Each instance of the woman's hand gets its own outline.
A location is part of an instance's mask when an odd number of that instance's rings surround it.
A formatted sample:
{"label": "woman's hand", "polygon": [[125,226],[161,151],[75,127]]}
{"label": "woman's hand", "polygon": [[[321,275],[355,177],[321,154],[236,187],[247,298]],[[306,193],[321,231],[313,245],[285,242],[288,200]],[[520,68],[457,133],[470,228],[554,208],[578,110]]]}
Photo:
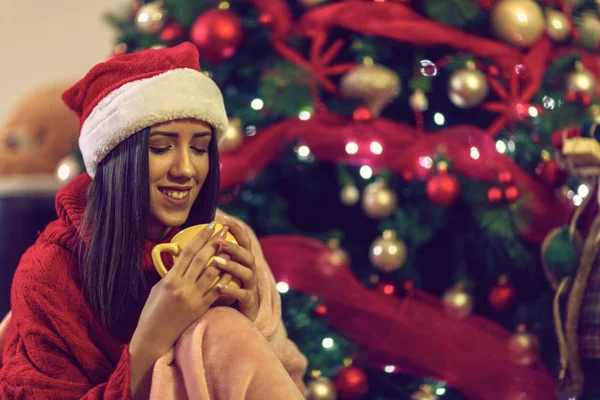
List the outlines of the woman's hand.
{"label": "woman's hand", "polygon": [[[220,295],[218,287],[209,288],[213,281],[220,274],[220,270],[214,266],[205,267],[209,260],[217,251],[221,242],[226,236],[228,228],[224,227],[218,234],[211,238],[216,225],[211,224],[194,237],[185,247],[172,268],[164,278],[153,287],[143,309],[137,326],[130,343],[131,384],[133,393],[137,393],[136,397],[143,397],[148,386],[148,376],[151,372],[152,365],[171,348],[182,333],[195,321],[207,312]],[[231,279],[231,275],[225,273],[218,282],[223,285],[227,285]]]}
{"label": "woman's hand", "polygon": [[215,257],[215,265],[222,270],[239,279],[242,283],[242,288],[238,288],[233,286],[229,286],[224,282],[217,284],[217,288],[220,294],[228,295],[238,301],[238,310],[252,321],[257,318],[259,307],[259,299],[256,278],[256,271],[255,260],[251,250],[251,243],[250,239],[242,227],[231,219],[226,217],[226,225],[231,233],[237,239],[238,245],[221,239],[220,243],[222,251],[230,256],[231,260],[226,260],[221,257]]}

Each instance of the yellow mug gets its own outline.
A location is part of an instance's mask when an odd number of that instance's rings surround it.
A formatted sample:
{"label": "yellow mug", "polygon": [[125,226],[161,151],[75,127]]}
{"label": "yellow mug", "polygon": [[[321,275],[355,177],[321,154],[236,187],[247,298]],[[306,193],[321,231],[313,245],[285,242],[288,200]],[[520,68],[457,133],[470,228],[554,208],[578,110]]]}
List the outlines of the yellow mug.
{"label": "yellow mug", "polygon": [[[195,225],[185,229],[178,233],[172,238],[170,243],[159,244],[154,247],[151,254],[154,265],[158,273],[163,277],[168,273],[160,254],[164,252],[170,253],[175,261],[189,241],[209,224],[201,224]],[[236,300],[228,296],[220,296],[219,305],[229,305]],[[241,282],[238,278],[233,277],[228,286],[241,287]],[[235,237],[229,232],[227,232],[225,240],[237,244]],[[214,230],[213,236],[217,234],[224,226],[217,223]],[[210,289],[219,281],[220,275],[211,283]],[[206,266],[210,265],[214,259],[212,256],[207,263]]]}

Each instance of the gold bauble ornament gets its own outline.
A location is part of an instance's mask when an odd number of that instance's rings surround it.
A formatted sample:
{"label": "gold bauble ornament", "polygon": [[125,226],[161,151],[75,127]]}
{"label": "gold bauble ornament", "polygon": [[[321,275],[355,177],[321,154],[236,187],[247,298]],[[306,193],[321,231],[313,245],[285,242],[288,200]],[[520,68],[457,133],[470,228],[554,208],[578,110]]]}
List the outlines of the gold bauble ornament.
{"label": "gold bauble ornament", "polygon": [[407,257],[407,250],[405,244],[396,237],[396,232],[391,230],[385,230],[382,235],[373,242],[370,249],[369,257],[372,264],[379,270],[385,272],[391,272],[400,269],[405,264]]}
{"label": "gold bauble ornament", "polygon": [[341,203],[347,206],[352,206],[358,203],[360,199],[360,193],[357,187],[353,183],[345,184],[340,192],[340,199]]}
{"label": "gold bauble ornament", "polygon": [[328,256],[328,261],[336,266],[345,265],[349,265],[350,259],[348,253],[341,247],[339,239],[335,238],[330,238],[328,241],[328,246],[331,250],[331,252]]}
{"label": "gold bauble ornament", "polygon": [[546,9],[546,31],[548,35],[553,41],[557,42],[561,42],[566,40],[570,35],[570,24],[567,16],[563,13],[559,11],[552,9]]}
{"label": "gold bauble ornament", "polygon": [[374,182],[366,186],[363,192],[362,199],[362,207],[364,212],[370,217],[376,219],[382,219],[388,217],[393,213],[397,206],[397,197],[395,193],[387,187],[386,183],[383,179],[379,179]]}
{"label": "gold bauble ornament", "polygon": [[312,8],[318,6],[327,2],[327,0],[299,0],[299,3],[305,8]]}
{"label": "gold bauble ornament", "polygon": [[377,117],[386,104],[398,96],[400,92],[400,79],[396,73],[390,69],[384,66],[376,64],[361,64],[350,71],[343,76],[340,84],[341,94],[346,98],[362,100],[368,107],[374,117]]}
{"label": "gold bauble ornament", "polygon": [[430,385],[425,384],[420,386],[419,390],[411,395],[411,400],[436,400],[439,398],[434,394],[433,387]]}
{"label": "gold bauble ornament", "polygon": [[591,96],[594,92],[596,87],[596,79],[594,75],[583,67],[583,66],[580,62],[576,62],[576,71],[568,75],[567,79],[566,88],[568,92],[582,92],[586,94]]}
{"label": "gold bauble ornament", "polygon": [[448,94],[451,101],[454,105],[460,108],[471,108],[480,105],[489,92],[489,85],[486,77],[481,71],[477,69],[474,62],[469,61],[465,68],[458,69],[451,74],[448,85]]}
{"label": "gold bauble ornament", "polygon": [[163,8],[162,1],[156,1],[154,2],[145,4],[140,7],[135,17],[135,24],[138,31],[147,34],[155,34],[161,31],[166,21],[166,12]]}
{"label": "gold bauble ornament", "polygon": [[306,396],[307,400],[336,400],[337,396],[335,386],[332,381],[327,378],[323,377],[318,378],[313,380],[308,383]]}
{"label": "gold bauble ornament", "polygon": [[243,142],[244,137],[241,120],[238,118],[231,118],[227,129],[225,133],[221,139],[218,146],[220,151],[224,153],[233,151],[239,148]]}
{"label": "gold bauble ornament", "polygon": [[449,314],[460,319],[464,318],[471,313],[474,305],[474,301],[473,297],[462,284],[458,284],[446,291],[442,299],[444,307]]}
{"label": "gold bauble ornament", "polygon": [[519,365],[526,366],[532,365],[534,363],[538,360],[540,348],[539,340],[535,335],[528,332],[525,326],[521,324],[517,327],[517,331],[514,335],[510,337],[507,344],[510,358],[515,363]]}
{"label": "gold bauble ornament", "polygon": [[491,21],[492,28],[498,38],[504,41],[520,48],[527,48],[541,38],[545,30],[545,19],[541,8],[534,0],[501,0],[496,2],[491,12]]}
{"label": "gold bauble ornament", "polygon": [[589,50],[596,50],[600,44],[600,21],[596,12],[591,11],[587,11],[578,16],[573,19],[579,33],[579,40],[577,41],[577,45]]}
{"label": "gold bauble ornament", "polygon": [[411,109],[416,112],[423,112],[428,110],[429,104],[428,99],[422,89],[416,89],[410,97],[409,102]]}

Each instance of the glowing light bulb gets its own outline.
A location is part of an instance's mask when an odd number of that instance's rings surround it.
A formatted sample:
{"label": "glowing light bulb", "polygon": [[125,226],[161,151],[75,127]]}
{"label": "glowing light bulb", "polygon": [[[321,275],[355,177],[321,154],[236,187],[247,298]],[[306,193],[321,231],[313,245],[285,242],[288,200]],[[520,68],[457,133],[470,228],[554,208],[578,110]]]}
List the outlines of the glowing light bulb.
{"label": "glowing light bulb", "polygon": [[264,103],[262,99],[256,98],[251,103],[251,108],[258,111],[263,109],[262,108],[264,107]]}
{"label": "glowing light bulb", "polygon": [[480,158],[480,154],[479,150],[475,147],[471,147],[470,151],[470,155],[472,159],[477,160]]}
{"label": "glowing light bulb", "polygon": [[372,168],[366,165],[365,165],[360,168],[359,173],[362,178],[366,180],[371,178],[373,174]]}
{"label": "glowing light bulb", "polygon": [[348,142],[345,147],[345,150],[347,154],[352,155],[357,153],[358,151],[358,147],[357,143],[353,142]]}
{"label": "glowing light bulb", "polygon": [[434,121],[437,125],[441,126],[445,124],[445,118],[443,114],[439,113],[435,113],[434,117]]}
{"label": "glowing light bulb", "polygon": [[497,151],[501,153],[505,153],[507,151],[507,147],[505,142],[501,140],[498,140],[496,143],[496,147]]}
{"label": "glowing light bulb", "polygon": [[282,294],[287,293],[289,290],[289,285],[285,282],[282,281],[277,283],[276,286],[277,291]]}
{"label": "glowing light bulb", "polygon": [[332,338],[328,337],[327,337],[322,340],[322,347],[326,349],[329,349],[333,347],[334,345],[334,341]]}
{"label": "glowing light bulb", "polygon": [[383,149],[382,145],[378,142],[374,141],[370,143],[370,149],[373,154],[377,154],[378,155],[382,153]]}

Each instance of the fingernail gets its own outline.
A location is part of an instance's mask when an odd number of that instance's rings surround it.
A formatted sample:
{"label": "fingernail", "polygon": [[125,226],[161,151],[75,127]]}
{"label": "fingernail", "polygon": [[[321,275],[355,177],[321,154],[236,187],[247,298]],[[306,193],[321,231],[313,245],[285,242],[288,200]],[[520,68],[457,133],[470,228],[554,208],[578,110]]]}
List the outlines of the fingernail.
{"label": "fingernail", "polygon": [[211,230],[215,228],[216,226],[216,221],[214,221],[209,224],[208,225],[206,228],[207,230]]}
{"label": "fingernail", "polygon": [[223,291],[227,289],[227,286],[222,284],[217,284],[216,286],[218,290]]}
{"label": "fingernail", "polygon": [[220,239],[224,239],[226,237],[228,228],[226,227],[227,226],[223,227],[219,233],[219,237]]}
{"label": "fingernail", "polygon": [[228,262],[224,259],[218,256],[216,256],[215,255],[214,260],[217,264],[224,265],[228,264],[226,263]]}

